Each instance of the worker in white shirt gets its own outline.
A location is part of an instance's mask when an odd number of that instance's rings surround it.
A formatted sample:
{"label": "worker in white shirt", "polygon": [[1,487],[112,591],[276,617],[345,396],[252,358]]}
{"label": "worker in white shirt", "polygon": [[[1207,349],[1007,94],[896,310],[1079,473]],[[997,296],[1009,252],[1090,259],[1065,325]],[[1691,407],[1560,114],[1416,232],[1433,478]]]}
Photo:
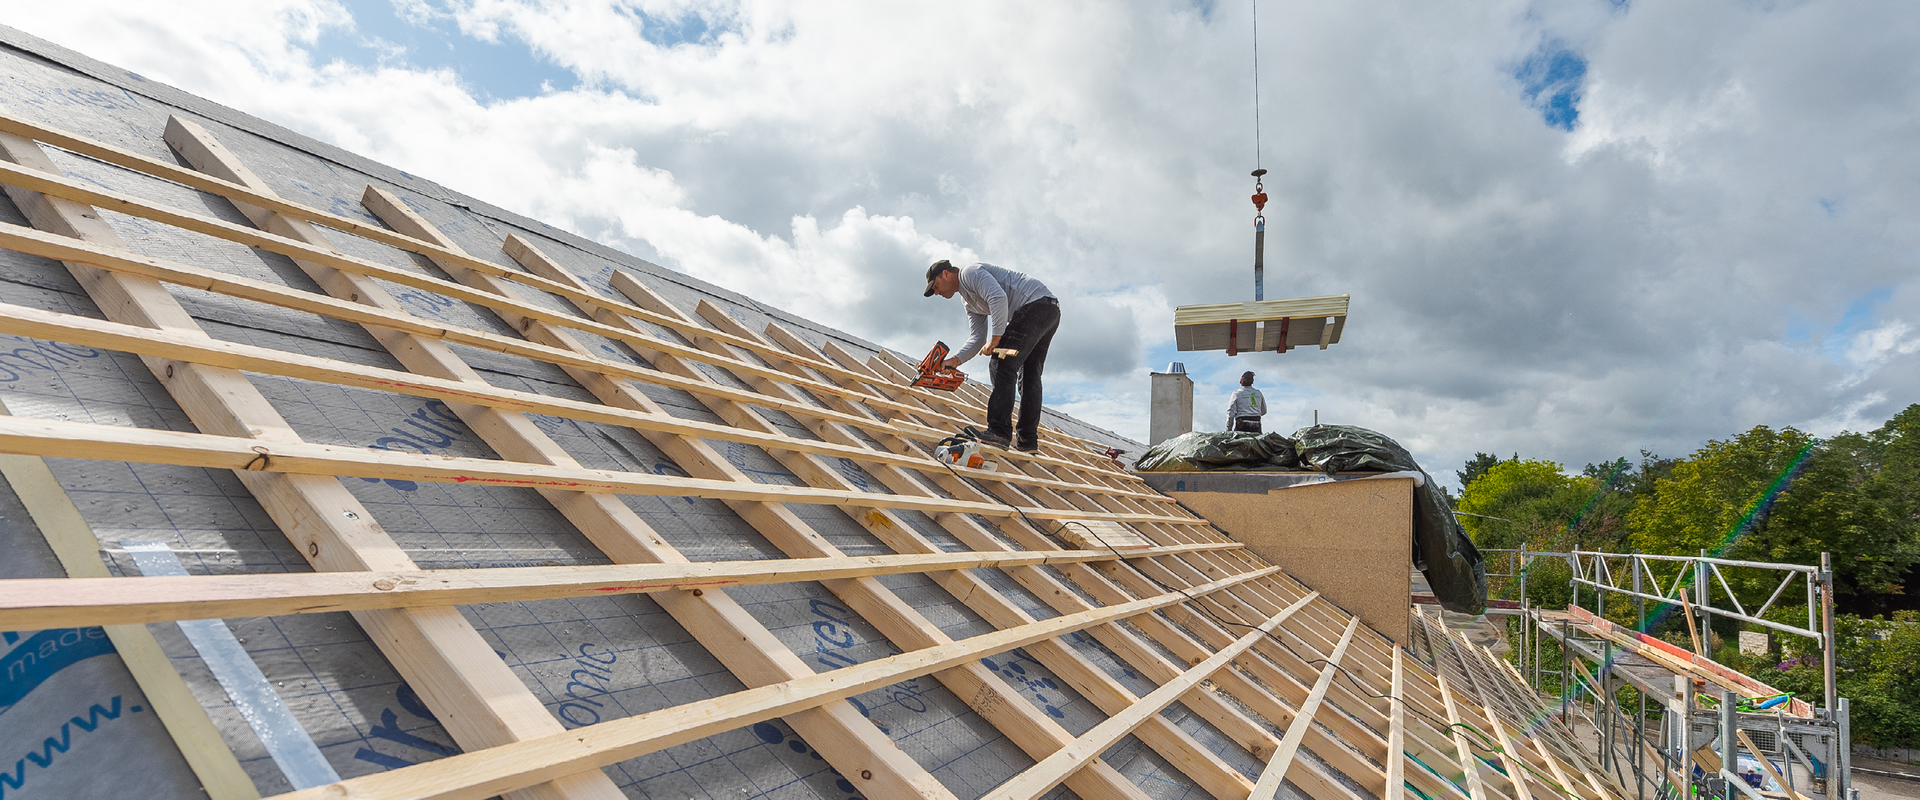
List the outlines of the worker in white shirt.
{"label": "worker in white shirt", "polygon": [[1269,410],[1260,391],[1252,387],[1254,380],[1254,373],[1248,370],[1240,377],[1241,388],[1236,391],[1232,398],[1229,409],[1227,431],[1262,433],[1261,418]]}

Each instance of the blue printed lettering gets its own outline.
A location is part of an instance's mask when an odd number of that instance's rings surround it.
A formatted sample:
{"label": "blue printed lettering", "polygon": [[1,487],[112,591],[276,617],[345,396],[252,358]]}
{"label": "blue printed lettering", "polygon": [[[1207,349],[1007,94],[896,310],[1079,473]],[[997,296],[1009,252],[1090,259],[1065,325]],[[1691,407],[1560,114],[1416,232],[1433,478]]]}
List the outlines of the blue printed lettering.
{"label": "blue printed lettering", "polygon": [[11,706],[61,670],[84,659],[113,652],[112,646],[101,627],[45,630],[23,640],[0,659],[0,708]]}
{"label": "blue printed lettering", "polygon": [[395,769],[412,766],[416,763],[385,754],[365,747],[357,749],[355,755],[356,759],[381,766],[390,769]]}
{"label": "blue printed lettering", "polygon": [[17,760],[15,770],[11,774],[0,769],[0,799],[4,799],[6,789],[11,788],[17,791],[24,785],[26,762],[24,758]]}
{"label": "blue printed lettering", "polygon": [[413,714],[425,719],[437,722],[437,718],[409,685],[403,682],[399,686],[396,692],[396,699],[403,708]]}
{"label": "blue printed lettering", "polygon": [[[404,438],[390,436],[377,439],[371,449],[394,450],[396,445],[416,451],[421,454],[430,455],[434,454],[432,450],[410,436]],[[399,432],[396,428],[394,432]],[[405,437],[404,432],[400,432]]]}
{"label": "blue printed lettering", "polygon": [[[98,729],[104,719],[118,719],[122,713],[122,698],[117,695],[110,699],[108,709],[97,703],[91,705],[86,718],[75,716],[61,725],[57,739],[51,736],[45,738],[37,751],[31,750],[19,759],[11,772],[0,770],[0,800],[4,800],[8,788],[21,792],[27,780],[26,766],[30,762],[44,770],[52,767],[57,753],[66,754],[73,745],[73,728],[77,727],[84,733],[90,733]],[[138,705],[132,705],[129,710],[135,713],[144,710]]]}
{"label": "blue printed lettering", "polygon": [[93,704],[89,710],[89,716],[87,720],[83,720],[78,716],[71,718],[71,724],[81,727],[84,731],[91,732],[97,728],[103,716],[109,719],[117,719],[121,714],[121,698],[117,695],[111,698],[111,710],[103,709],[97,704]]}
{"label": "blue printed lettering", "polygon": [[596,663],[605,664],[612,664],[618,657],[617,653],[610,651],[604,652],[608,657],[605,661],[601,661],[588,652],[588,648],[599,646],[593,643],[583,643],[578,650],[580,656]]}
{"label": "blue printed lettering", "polygon": [[[379,724],[369,728],[368,736],[437,755],[452,755],[459,751],[445,745],[407,732],[400,729],[398,716],[390,707],[381,711]],[[402,708],[419,717],[438,722],[436,718],[409,685],[403,682],[396,689],[396,700]],[[416,762],[383,753],[364,746],[355,751],[354,759],[389,769],[395,769],[414,765]]]}
{"label": "blue printed lettering", "polygon": [[428,448],[444,448],[453,444],[454,437],[440,430],[413,419],[408,419],[403,424],[424,432],[425,436],[408,431],[398,427],[389,430],[399,436],[411,439]]}
{"label": "blue printed lettering", "polygon": [[380,725],[370,727],[368,735],[418,749],[439,753],[445,755],[452,755],[455,751],[434,741],[405,732],[399,728],[397,715],[390,709],[384,709],[381,713]]}
{"label": "blue printed lettering", "polygon": [[24,337],[11,337],[16,341],[27,342],[28,346],[0,352],[0,382],[15,382],[28,373],[44,371],[56,372],[62,367],[76,363],[81,359],[100,357],[101,350],[55,342],[45,342]]}
{"label": "blue printed lettering", "polygon": [[[600,703],[576,694],[574,690],[576,686],[587,691],[589,695],[597,693],[603,695],[610,694],[608,685],[604,682],[609,680],[610,676],[583,669],[576,669],[569,674],[570,681],[563,689],[572,700],[590,703],[596,707],[601,707]],[[584,675],[588,680],[596,680],[603,682],[598,686],[584,682],[579,678]]]}
{"label": "blue printed lettering", "polygon": [[[451,414],[450,410],[441,401],[435,401],[427,407],[415,410],[408,417],[418,420],[422,423],[431,426],[437,431],[442,431],[452,436],[459,436],[464,428],[460,425],[451,424],[432,409],[437,407]],[[456,416],[452,422],[459,422]]]}
{"label": "blue printed lettering", "polygon": [[854,642],[853,632],[839,628],[835,621],[827,620],[815,621],[812,626],[814,631],[819,638],[832,646],[840,648],[850,647]]}
{"label": "blue printed lettering", "polygon": [[[560,705],[556,712],[561,719],[574,727],[580,727],[597,723],[601,720],[599,714],[596,710],[571,702]],[[575,718],[583,714],[585,718]]]}
{"label": "blue printed lettering", "polygon": [[[51,737],[44,739],[41,752],[37,753],[32,751],[27,752],[26,759],[43,768],[49,768],[53,760],[53,755],[56,751],[62,753],[67,752],[71,744],[71,727],[67,724],[63,724],[60,730],[61,738],[57,740]],[[79,718],[75,717],[73,721],[77,722]]]}
{"label": "blue printed lettering", "polygon": [[[568,699],[557,707],[555,712],[564,722],[573,727],[595,724],[602,719],[597,709],[605,707],[603,703],[591,698],[595,694],[610,696],[612,673],[610,666],[618,660],[618,652],[600,647],[595,643],[584,643],[579,646],[575,663],[579,668],[569,673],[569,682],[562,688]],[[591,650],[597,650],[606,657],[603,661]],[[586,697],[574,690],[576,686],[585,691]]]}

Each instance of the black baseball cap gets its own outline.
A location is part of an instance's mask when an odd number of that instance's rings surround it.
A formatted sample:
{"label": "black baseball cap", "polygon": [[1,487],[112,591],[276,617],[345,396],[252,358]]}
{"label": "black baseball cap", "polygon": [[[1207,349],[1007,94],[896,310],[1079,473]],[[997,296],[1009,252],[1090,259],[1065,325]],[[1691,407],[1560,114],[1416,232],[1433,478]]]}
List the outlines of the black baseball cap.
{"label": "black baseball cap", "polygon": [[928,269],[926,276],[927,285],[923,297],[932,297],[935,293],[934,280],[942,273],[949,270],[958,270],[947,260],[940,260],[932,264]]}

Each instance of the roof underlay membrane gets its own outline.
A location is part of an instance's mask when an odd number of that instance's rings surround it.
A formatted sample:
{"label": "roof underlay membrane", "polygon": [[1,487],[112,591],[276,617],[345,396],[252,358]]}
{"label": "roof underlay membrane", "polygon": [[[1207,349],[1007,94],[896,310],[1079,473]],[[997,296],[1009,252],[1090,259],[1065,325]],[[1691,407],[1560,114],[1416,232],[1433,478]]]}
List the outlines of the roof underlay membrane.
{"label": "roof underlay membrane", "polygon": [[[1099,455],[1138,444],[1050,411],[1040,455],[999,454],[999,471],[949,470],[927,456],[935,440],[981,416],[982,387],[946,394],[904,388],[908,360],[868,343],[3,27],[0,34],[0,401],[0,519],[0,657],[0,797],[499,796],[518,798],[1059,797],[1620,798],[1504,667],[1423,618],[1416,651],[1402,650]],[[1074,521],[1139,537],[1130,549],[1067,550],[1057,532]]]}

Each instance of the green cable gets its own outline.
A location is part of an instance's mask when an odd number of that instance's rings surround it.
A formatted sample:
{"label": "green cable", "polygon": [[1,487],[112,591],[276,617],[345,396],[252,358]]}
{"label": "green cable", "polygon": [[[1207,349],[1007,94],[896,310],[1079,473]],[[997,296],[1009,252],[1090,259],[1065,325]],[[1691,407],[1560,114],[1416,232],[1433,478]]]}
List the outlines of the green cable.
{"label": "green cable", "polygon": [[[1478,738],[1482,748],[1503,756],[1503,761],[1514,764],[1561,793],[1575,800],[1587,800],[1559,785],[1557,781],[1529,765],[1522,759],[1493,744],[1490,738],[1469,723],[1450,723],[1444,730],[1460,728]],[[1511,780],[1511,775],[1495,766],[1502,774]],[[1475,754],[1482,762],[1487,760]]]}

